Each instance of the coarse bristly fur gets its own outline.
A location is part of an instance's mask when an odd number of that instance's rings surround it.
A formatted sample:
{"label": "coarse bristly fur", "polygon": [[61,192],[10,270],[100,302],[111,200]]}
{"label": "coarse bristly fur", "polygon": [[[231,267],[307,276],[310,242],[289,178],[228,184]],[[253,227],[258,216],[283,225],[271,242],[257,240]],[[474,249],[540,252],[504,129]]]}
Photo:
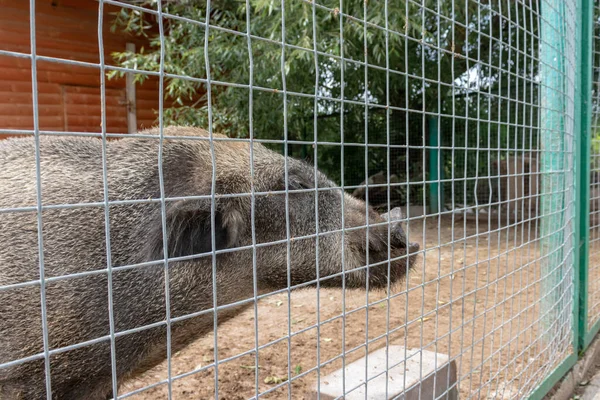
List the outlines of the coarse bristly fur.
{"label": "coarse bristly fur", "polygon": [[[213,165],[211,143],[205,130],[187,127],[166,127],[163,134],[182,138],[163,139],[164,212],[163,219],[158,167],[159,139],[137,135],[106,142],[106,181],[110,205],[107,214],[104,206],[103,143],[94,138],[40,136],[41,195],[43,206],[94,203],[84,207],[45,207],[42,212],[43,264],[46,280],[45,291],[48,346],[50,350],[100,339],[70,350],[53,352],[49,358],[53,399],[102,399],[112,395],[112,373],[109,308],[113,315],[117,382],[166,359],[166,276],[171,319],[197,312],[194,317],[170,322],[173,352],[213,329],[213,291],[218,307],[254,297],[254,273],[260,294],[288,287],[288,278],[293,286],[322,279],[321,286],[341,286],[344,279],[348,288],[367,287],[384,287],[403,278],[414,262],[420,245],[408,242],[400,224],[393,222],[390,243],[386,221],[366,205],[338,189],[316,191],[307,189],[335,187],[326,177],[304,162],[287,158],[289,201],[283,193],[257,194],[253,202],[249,195],[218,197],[211,208],[212,191]],[[8,139],[0,143],[0,284],[0,352],[0,364],[38,355],[30,360],[0,368],[0,399],[38,399],[46,396],[43,332],[39,269],[35,142],[32,137]],[[252,193],[249,142],[214,140],[215,195]],[[273,192],[286,190],[284,157],[255,142],[253,146],[254,192]],[[241,305],[218,310],[219,323],[239,313]],[[163,248],[167,248],[168,258],[207,254],[170,262],[166,274]],[[245,247],[241,250],[218,252],[213,266],[213,230],[216,250]],[[163,223],[166,223],[167,245],[163,246]],[[157,129],[139,132],[145,136],[157,134]],[[345,231],[342,231],[342,201],[345,213]],[[152,324],[152,328],[125,332]],[[217,286],[213,290],[213,269]],[[30,208],[16,212],[6,209]]]}

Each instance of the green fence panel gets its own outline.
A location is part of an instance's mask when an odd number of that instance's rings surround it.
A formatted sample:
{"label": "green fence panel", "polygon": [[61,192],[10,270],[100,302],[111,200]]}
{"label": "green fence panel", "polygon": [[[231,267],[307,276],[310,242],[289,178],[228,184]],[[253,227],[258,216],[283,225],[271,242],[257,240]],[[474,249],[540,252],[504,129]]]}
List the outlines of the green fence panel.
{"label": "green fence panel", "polygon": [[577,361],[578,339],[578,316],[579,310],[577,269],[579,236],[576,205],[579,183],[577,179],[578,168],[575,163],[580,153],[577,131],[580,127],[580,115],[575,111],[580,109],[581,83],[579,68],[581,27],[576,22],[584,9],[579,2],[575,8],[573,3],[557,0],[548,0],[541,3],[540,36],[541,43],[540,58],[540,224],[541,297],[540,310],[543,344],[550,351],[561,352],[556,364],[530,397],[535,399],[542,398],[565,374]]}

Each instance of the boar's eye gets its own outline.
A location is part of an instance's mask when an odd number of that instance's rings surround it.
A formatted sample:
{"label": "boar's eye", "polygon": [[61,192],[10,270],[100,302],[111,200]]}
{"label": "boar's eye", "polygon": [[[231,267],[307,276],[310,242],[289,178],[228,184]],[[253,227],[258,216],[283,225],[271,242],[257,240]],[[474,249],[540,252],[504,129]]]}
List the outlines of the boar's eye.
{"label": "boar's eye", "polygon": [[290,174],[288,177],[288,189],[291,190],[296,190],[313,189],[314,187],[314,182],[310,182],[309,180],[299,176]]}

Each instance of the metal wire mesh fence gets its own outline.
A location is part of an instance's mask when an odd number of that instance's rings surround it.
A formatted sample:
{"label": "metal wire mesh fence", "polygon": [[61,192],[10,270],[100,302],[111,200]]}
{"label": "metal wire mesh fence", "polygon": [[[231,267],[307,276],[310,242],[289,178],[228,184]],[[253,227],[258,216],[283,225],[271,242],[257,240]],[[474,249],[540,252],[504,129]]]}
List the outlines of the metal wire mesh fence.
{"label": "metal wire mesh fence", "polygon": [[[483,1],[247,0],[243,1],[115,0],[52,5],[52,10],[88,9],[95,23],[75,27],[93,38],[94,56],[72,51],[75,35],[56,35],[49,43],[43,32],[53,23],[39,1],[30,0],[28,7],[1,3],[17,19],[22,14],[28,30],[13,28],[20,41],[0,48],[0,64],[27,72],[28,120],[23,126],[0,114],[0,136],[20,136],[0,141],[0,334],[0,398],[27,398],[389,398],[412,389],[419,398],[518,398],[542,396],[586,346],[578,338],[595,336],[600,316],[598,264],[600,227],[596,220],[598,198],[597,87],[586,91],[582,39],[592,20],[579,24],[592,2],[571,0]],[[94,85],[56,84],[61,109],[46,105],[45,90],[55,87],[54,74],[69,78],[94,75]],[[589,218],[589,252],[581,263],[579,223]],[[586,131],[591,137],[590,162],[580,160]],[[581,197],[581,175],[591,175],[590,195]],[[591,98],[592,127],[579,116]],[[87,128],[80,102],[98,118]],[[590,43],[598,39],[598,4],[594,3],[595,23]],[[154,128],[135,132],[151,112]],[[600,52],[593,50],[594,78],[597,82]],[[581,306],[578,290],[587,290],[587,305]],[[588,280],[580,285],[580,268],[587,267]],[[578,205],[588,202],[590,217]],[[367,357],[383,349],[382,358]],[[97,103],[88,100],[97,88]]]}

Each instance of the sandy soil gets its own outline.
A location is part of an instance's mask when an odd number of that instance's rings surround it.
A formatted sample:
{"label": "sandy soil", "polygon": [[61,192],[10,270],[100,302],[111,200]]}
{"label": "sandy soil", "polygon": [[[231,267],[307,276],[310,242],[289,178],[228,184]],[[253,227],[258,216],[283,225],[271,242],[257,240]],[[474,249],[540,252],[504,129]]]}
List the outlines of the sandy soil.
{"label": "sandy soil", "polygon": [[[317,379],[317,359],[320,363],[322,376],[342,367],[343,345],[347,364],[364,356],[368,337],[368,352],[384,346],[388,337],[390,343],[449,354],[458,367],[461,399],[516,398],[535,387],[568,351],[569,323],[563,315],[549,343],[540,333],[540,289],[543,266],[539,258],[539,245],[534,222],[508,226],[488,225],[486,217],[477,221],[446,217],[410,221],[411,241],[419,241],[424,250],[416,268],[406,281],[394,286],[388,303],[385,292],[346,291],[345,333],[342,327],[342,289],[319,290],[320,326],[317,332],[317,290],[306,290],[291,292],[291,339],[288,335],[288,293],[270,296],[258,302],[258,346],[258,377],[256,368],[255,315],[253,306],[220,326],[218,332],[218,399],[247,399],[258,395],[270,399],[288,398],[303,399]],[[173,376],[185,374],[171,383],[173,399],[215,399],[215,371],[213,361],[214,336],[209,334],[173,356],[171,366]],[[167,362],[120,386],[120,395],[149,386],[167,378]],[[162,399],[167,397],[167,384],[161,384],[129,397],[136,399]],[[564,296],[554,308],[570,310],[570,296]],[[569,287],[567,278],[561,285]],[[287,381],[289,368],[292,380]]]}
{"label": "sandy soil", "polygon": [[590,221],[590,234],[588,270],[588,329],[591,329],[596,322],[600,319],[600,221]]}

